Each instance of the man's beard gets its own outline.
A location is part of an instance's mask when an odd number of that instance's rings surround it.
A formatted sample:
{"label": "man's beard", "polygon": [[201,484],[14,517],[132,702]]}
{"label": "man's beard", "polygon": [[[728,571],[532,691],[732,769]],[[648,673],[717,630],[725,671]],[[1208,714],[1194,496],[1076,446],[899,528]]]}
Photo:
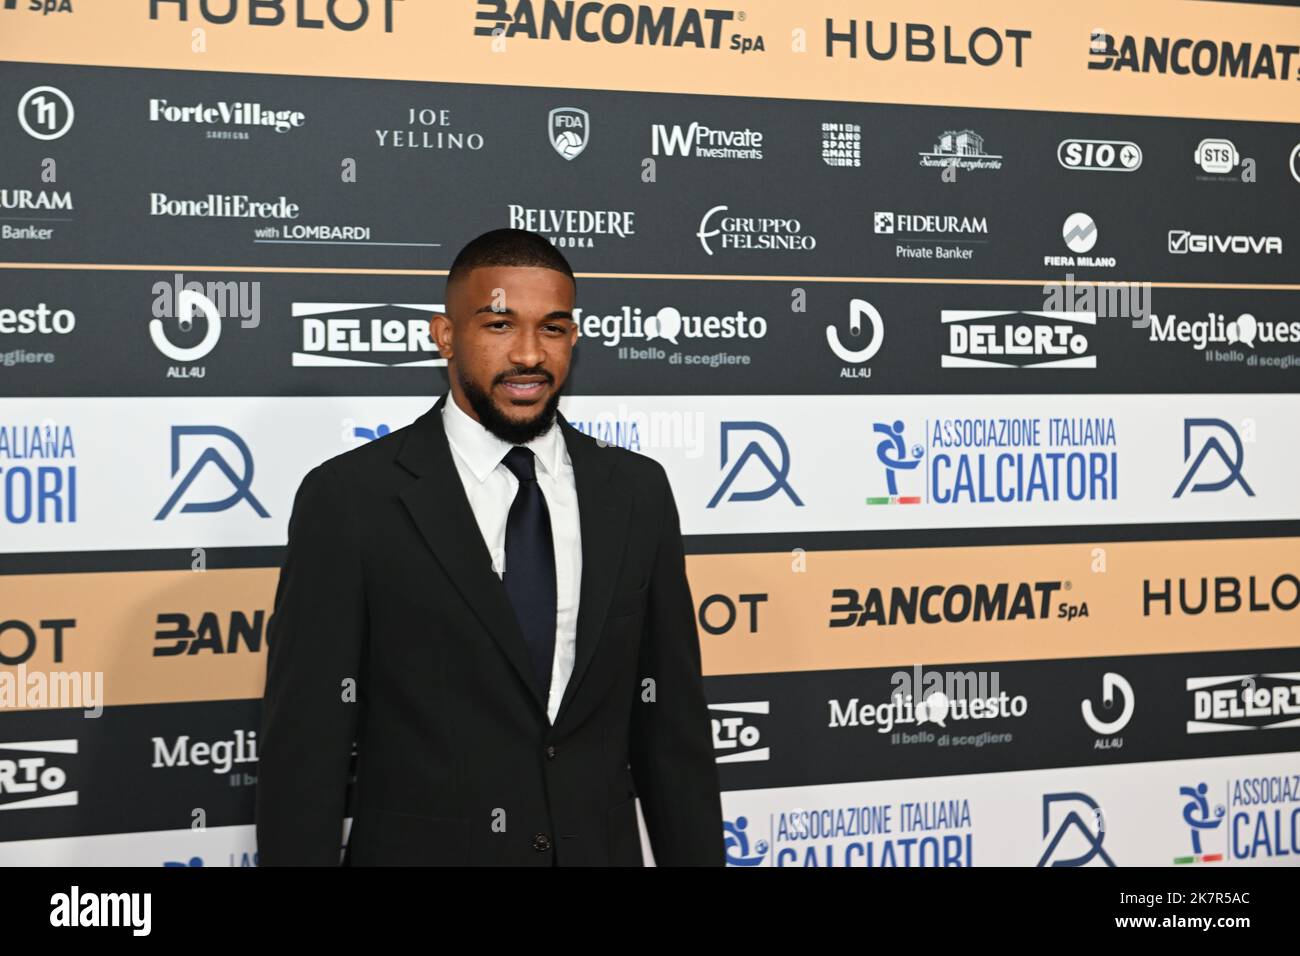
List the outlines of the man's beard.
{"label": "man's beard", "polygon": [[[488,394],[471,381],[458,368],[457,376],[463,392],[480,423],[493,435],[512,444],[524,444],[545,433],[554,423],[562,389],[554,389],[539,414],[531,420],[517,421],[503,415]],[[548,383],[553,383],[553,378],[546,372],[536,369],[512,369],[497,375],[493,380],[494,385],[508,377],[529,374],[547,375]]]}

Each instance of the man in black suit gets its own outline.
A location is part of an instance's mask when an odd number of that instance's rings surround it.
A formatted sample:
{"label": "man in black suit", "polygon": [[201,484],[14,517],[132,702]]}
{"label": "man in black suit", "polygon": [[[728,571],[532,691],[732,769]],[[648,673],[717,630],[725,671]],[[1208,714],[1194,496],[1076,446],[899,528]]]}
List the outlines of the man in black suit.
{"label": "man in black suit", "polygon": [[446,314],[432,317],[432,336],[449,369],[450,391],[413,424],[320,464],[306,475],[297,493],[271,620],[256,802],[260,864],[338,864],[354,741],[356,756],[351,829],[343,864],[642,865],[636,796],[658,865],[723,865],[723,840],[719,785],[701,676],[700,652],[676,505],[662,465],[577,432],[556,409],[579,331],[572,315],[577,284],[565,259],[543,236],[504,228],[480,236],[460,251],[447,277]]}

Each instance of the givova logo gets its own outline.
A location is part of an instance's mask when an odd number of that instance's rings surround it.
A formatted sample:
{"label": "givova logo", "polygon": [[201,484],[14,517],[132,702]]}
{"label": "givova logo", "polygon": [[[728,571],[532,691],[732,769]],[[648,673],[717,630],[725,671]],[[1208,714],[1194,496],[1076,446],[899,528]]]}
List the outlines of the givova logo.
{"label": "givova logo", "polygon": [[766,761],[770,759],[770,749],[761,745],[762,733],[759,718],[770,714],[770,701],[710,704],[712,734],[717,764]]}
{"label": "givova logo", "polygon": [[1283,255],[1283,240],[1281,236],[1272,235],[1220,234],[1193,233],[1187,230],[1176,229],[1168,231],[1168,253],[1176,254]]}
{"label": "givova logo", "polygon": [[1187,678],[1186,688],[1191,697],[1192,719],[1187,721],[1186,733],[1196,734],[1300,727],[1300,672],[1273,673]]}
{"label": "givova logo", "polygon": [[0,743],[0,811],[74,806],[78,804],[78,790],[68,788],[70,770],[78,753],[78,741],[74,739],[22,741]]}

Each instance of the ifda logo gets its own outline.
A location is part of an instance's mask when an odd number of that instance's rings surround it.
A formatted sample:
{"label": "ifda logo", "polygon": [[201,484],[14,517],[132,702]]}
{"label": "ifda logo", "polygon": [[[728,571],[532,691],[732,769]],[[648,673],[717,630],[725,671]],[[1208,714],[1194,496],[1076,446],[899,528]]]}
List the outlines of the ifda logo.
{"label": "ifda logo", "polygon": [[548,118],[548,128],[551,145],[560,156],[571,161],[583,152],[588,144],[590,132],[590,121],[588,111],[579,108],[563,107],[550,110]]}

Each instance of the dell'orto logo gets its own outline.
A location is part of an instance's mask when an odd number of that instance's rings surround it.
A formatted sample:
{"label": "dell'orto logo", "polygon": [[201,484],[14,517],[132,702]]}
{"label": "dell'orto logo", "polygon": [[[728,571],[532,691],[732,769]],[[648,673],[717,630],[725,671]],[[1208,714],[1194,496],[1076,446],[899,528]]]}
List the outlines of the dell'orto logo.
{"label": "dell'orto logo", "polygon": [[[214,513],[227,510],[244,500],[261,518],[268,518],[269,514],[253,493],[251,488],[254,470],[253,456],[244,440],[231,429],[220,426],[172,426],[170,475],[174,479],[181,467],[182,439],[191,438],[204,439],[208,442],[189,468],[154,520],[166,519],[196,480],[205,474],[205,468],[222,475],[233,489],[228,496],[214,501],[187,501],[180,509],[182,513]],[[240,467],[237,471],[212,443],[215,438],[235,447]]]}
{"label": "dell'orto logo", "polygon": [[770,714],[770,701],[759,701],[708,705],[717,764],[766,761],[770,759],[770,749],[761,745],[762,733],[758,718]]}
{"label": "dell'orto logo", "polygon": [[707,504],[707,508],[715,508],[737,479],[747,463],[754,460],[761,469],[766,471],[771,482],[759,489],[730,491],[726,501],[760,501],[771,497],[782,490],[797,507],[804,505],[789,483],[788,477],[791,464],[789,449],[782,435],[773,426],[757,421],[725,421],[721,424],[720,441],[721,467],[726,469],[730,456],[730,439],[735,434],[748,432],[767,437],[777,450],[777,461],[771,456],[757,437],[751,437],[726,473],[721,484]]}
{"label": "dell'orto logo", "polygon": [[[1189,418],[1184,420],[1184,462],[1192,459],[1194,443],[1198,449],[1194,459],[1174,493],[1173,498],[1180,498],[1187,489],[1194,493],[1222,491],[1237,483],[1251,498],[1255,494],[1243,475],[1244,447],[1241,437],[1233,426],[1219,418]],[[1211,479],[1194,483],[1193,479],[1204,469],[1214,475]],[[1233,448],[1230,454],[1220,437],[1226,437]],[[1194,436],[1200,439],[1199,444],[1195,443]]]}
{"label": "dell'orto logo", "polygon": [[[1105,836],[1105,822],[1100,805],[1089,796],[1081,792],[1044,794],[1042,812],[1042,836],[1047,845],[1038,863],[1037,867],[1082,867],[1097,859],[1110,868],[1117,865],[1102,846]],[[1082,848],[1087,848],[1074,857],[1065,854],[1078,852]]]}
{"label": "dell'orto logo", "polygon": [[[1107,671],[1102,678],[1102,701],[1106,712],[1112,714],[1112,719],[1106,721],[1099,716],[1091,699],[1086,699],[1081,702],[1082,715],[1085,722],[1096,734],[1111,735],[1119,733],[1130,722],[1135,706],[1135,696],[1131,684],[1121,675]],[[1117,711],[1116,702],[1117,696],[1122,702]]]}
{"label": "dell'orto logo", "polygon": [[1191,696],[1192,714],[1186,723],[1186,734],[1289,729],[1300,728],[1300,671],[1190,678],[1186,679],[1186,690]]}
{"label": "dell'orto logo", "polygon": [[1096,325],[1096,313],[1087,311],[993,311],[944,309],[940,318],[949,331],[949,351],[941,357],[941,368],[981,368],[1096,368],[1096,354],[1091,354],[1087,327]]}
{"label": "dell'orto logo", "polygon": [[1067,170],[1092,172],[1097,171],[1134,172],[1142,165],[1143,155],[1141,148],[1135,143],[1127,141],[1076,139],[1066,139],[1059,143],[1057,149],[1058,163]]}
{"label": "dell'orto logo", "polygon": [[77,806],[79,792],[74,788],[68,789],[68,771],[78,752],[78,741],[74,739],[59,739],[12,742],[0,742],[0,812],[12,810]]}
{"label": "dell'orto logo", "polygon": [[[840,330],[833,324],[826,327],[827,343],[834,354],[846,363],[861,364],[869,361],[876,355],[883,344],[884,332],[883,320],[878,310],[869,301],[855,298],[850,301],[848,328],[848,335],[852,337],[855,348],[847,347],[842,340]],[[863,340],[864,318],[868,324],[867,335]],[[866,370],[868,374],[854,377],[869,377],[870,370]]]}
{"label": "dell'orto logo", "polygon": [[583,152],[588,144],[590,132],[590,121],[588,111],[571,107],[559,107],[551,110],[548,115],[548,128],[551,145],[560,156],[571,161]]}
{"label": "dell'orto logo", "polygon": [[444,311],[444,305],[432,303],[293,302],[292,317],[301,320],[301,349],[293,353],[292,364],[297,367],[422,368],[446,366],[446,359],[439,356],[431,335],[430,316]]}

